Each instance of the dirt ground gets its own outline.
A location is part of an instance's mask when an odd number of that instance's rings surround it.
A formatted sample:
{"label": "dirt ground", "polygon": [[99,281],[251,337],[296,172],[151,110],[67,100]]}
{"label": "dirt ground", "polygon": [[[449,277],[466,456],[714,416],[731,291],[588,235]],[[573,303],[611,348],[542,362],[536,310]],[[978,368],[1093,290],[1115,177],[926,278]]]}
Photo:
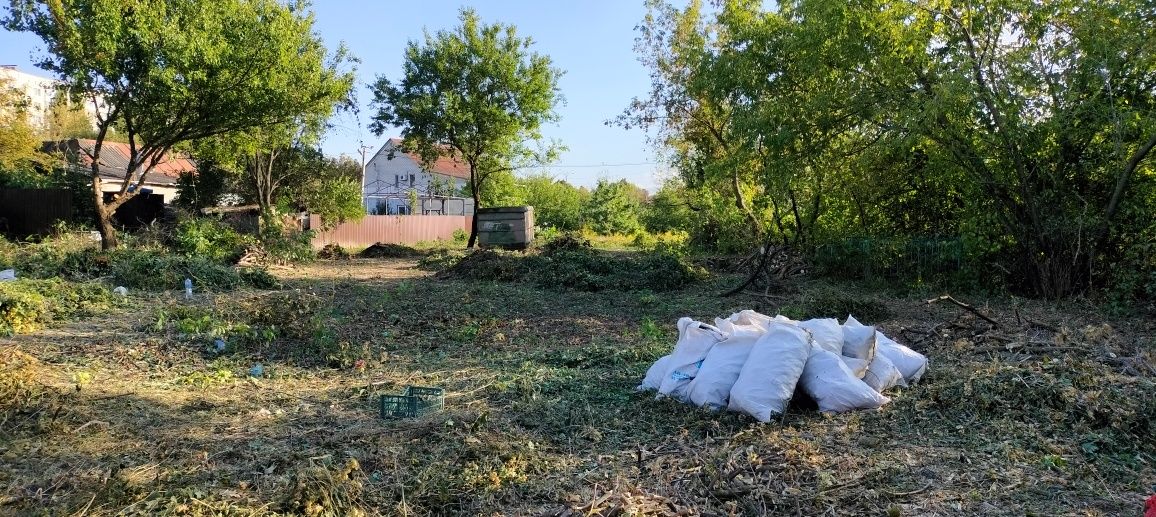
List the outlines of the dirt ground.
{"label": "dirt ground", "polygon": [[[272,271],[287,283],[283,293],[244,291],[203,296],[190,302],[171,294],[131,293],[129,303],[102,317],[60,324],[32,334],[0,339],[0,382],[17,382],[27,400],[0,423],[0,515],[1003,515],[1139,515],[1156,479],[1156,402],[1153,323],[1109,318],[1086,301],[1060,305],[1002,297],[976,304],[995,326],[949,303],[926,304],[927,293],[884,295],[859,288],[802,282],[768,299],[715,296],[736,279],[723,275],[679,292],[561,292],[518,284],[437,280],[410,260],[353,258]],[[919,385],[891,392],[892,402],[880,410],[826,416],[800,402],[781,419],[765,426],[735,413],[713,414],[634,391],[650,363],[673,346],[678,316],[709,320],[745,308],[799,315],[848,299],[867,299],[881,329],[931,358],[930,371]],[[379,395],[400,393],[406,385],[445,387],[445,410],[415,419],[383,420],[378,413]],[[281,334],[259,346],[233,343],[216,352],[214,337],[275,327]],[[320,323],[293,339],[283,339],[306,320]]]}

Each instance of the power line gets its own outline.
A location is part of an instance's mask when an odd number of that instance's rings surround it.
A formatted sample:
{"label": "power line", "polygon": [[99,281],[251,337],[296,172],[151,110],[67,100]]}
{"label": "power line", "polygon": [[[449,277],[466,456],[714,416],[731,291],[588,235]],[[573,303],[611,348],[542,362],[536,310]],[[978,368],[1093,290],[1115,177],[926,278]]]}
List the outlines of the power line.
{"label": "power line", "polygon": [[638,162],[636,163],[598,164],[566,165],[538,165],[515,167],[518,169],[545,168],[589,168],[612,167],[640,166],[653,165],[659,165],[659,162]]}

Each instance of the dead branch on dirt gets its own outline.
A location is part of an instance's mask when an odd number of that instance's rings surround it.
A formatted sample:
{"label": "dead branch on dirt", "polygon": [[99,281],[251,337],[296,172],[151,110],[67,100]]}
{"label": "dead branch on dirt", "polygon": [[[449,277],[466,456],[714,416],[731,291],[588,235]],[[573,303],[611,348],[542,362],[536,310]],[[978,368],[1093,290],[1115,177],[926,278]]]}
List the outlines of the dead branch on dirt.
{"label": "dead branch on dirt", "polygon": [[740,293],[749,293],[758,295],[760,290],[763,297],[769,297],[771,288],[786,279],[804,273],[805,267],[800,258],[791,254],[786,246],[775,246],[769,242],[741,261],[736,271],[746,267],[750,267],[750,271],[745,281],[733,288],[719,295],[721,297],[728,297]]}
{"label": "dead branch on dirt", "polygon": [[979,310],[972,306],[955,299],[949,295],[943,295],[939,297],[928,300],[925,302],[930,305],[940,301],[947,301],[979,317],[993,325],[995,327],[1000,327],[1000,324],[995,320],[981,313]]}

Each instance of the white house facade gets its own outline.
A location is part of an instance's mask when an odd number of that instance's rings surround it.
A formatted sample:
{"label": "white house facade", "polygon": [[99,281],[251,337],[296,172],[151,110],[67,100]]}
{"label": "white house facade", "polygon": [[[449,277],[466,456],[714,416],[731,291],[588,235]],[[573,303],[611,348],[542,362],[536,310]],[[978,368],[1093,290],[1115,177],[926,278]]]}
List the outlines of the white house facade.
{"label": "white house facade", "polygon": [[[441,157],[427,168],[423,166],[418,155],[401,151],[401,139],[391,138],[365,164],[363,199],[367,212],[371,214],[420,214],[469,215],[473,213],[472,199],[461,198],[461,194],[470,177],[468,164],[449,156]],[[410,206],[415,198],[419,201],[419,206]]]}
{"label": "white house facade", "polygon": [[[62,93],[63,83],[57,80],[38,76],[19,71],[14,65],[0,65],[0,84],[17,91],[24,96],[27,102],[26,108],[29,122],[36,127],[43,128],[47,126],[49,115],[58,95]],[[96,120],[95,108],[91,102],[82,103],[85,111],[95,128]],[[102,101],[101,109],[107,109]]]}

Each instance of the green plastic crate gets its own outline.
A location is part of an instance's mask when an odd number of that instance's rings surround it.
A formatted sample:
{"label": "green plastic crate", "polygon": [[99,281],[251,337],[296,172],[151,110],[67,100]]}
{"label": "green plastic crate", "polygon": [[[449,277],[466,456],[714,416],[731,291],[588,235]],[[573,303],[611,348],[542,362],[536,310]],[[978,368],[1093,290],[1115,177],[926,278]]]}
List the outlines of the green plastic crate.
{"label": "green plastic crate", "polygon": [[413,418],[443,409],[444,405],[444,389],[435,387],[408,386],[401,395],[381,395],[380,404],[381,418]]}

